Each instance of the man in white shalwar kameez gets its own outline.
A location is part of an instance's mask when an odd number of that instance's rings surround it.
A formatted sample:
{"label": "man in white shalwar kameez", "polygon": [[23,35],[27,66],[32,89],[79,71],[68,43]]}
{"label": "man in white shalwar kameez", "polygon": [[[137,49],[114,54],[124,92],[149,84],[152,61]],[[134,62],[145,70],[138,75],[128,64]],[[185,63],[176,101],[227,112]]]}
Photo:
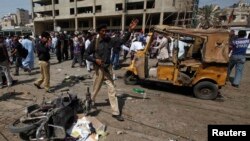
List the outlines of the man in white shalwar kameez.
{"label": "man in white shalwar kameez", "polygon": [[31,40],[30,40],[28,35],[26,35],[22,41],[21,43],[25,49],[26,48],[28,50],[28,54],[26,58],[24,60],[23,58],[22,64],[25,70],[29,72],[31,71],[32,68],[33,70],[34,64],[34,46]]}
{"label": "man in white shalwar kameez", "polygon": [[159,35],[160,40],[161,38],[159,45],[153,48],[158,49],[159,49],[159,52],[157,58],[159,61],[167,61],[169,59],[170,55],[169,43],[167,37],[162,36],[164,35]]}

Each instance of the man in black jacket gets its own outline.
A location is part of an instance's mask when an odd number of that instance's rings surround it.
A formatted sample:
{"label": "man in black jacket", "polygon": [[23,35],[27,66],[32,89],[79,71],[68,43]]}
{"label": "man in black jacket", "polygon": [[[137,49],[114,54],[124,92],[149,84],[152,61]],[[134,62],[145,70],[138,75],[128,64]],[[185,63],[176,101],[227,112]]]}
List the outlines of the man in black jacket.
{"label": "man in black jacket", "polygon": [[11,52],[11,56],[15,56],[16,57],[15,68],[15,73],[14,75],[18,76],[19,74],[19,68],[23,68],[22,62],[23,58],[21,56],[22,45],[19,41],[19,37],[18,36],[14,36],[13,39],[13,45],[12,43],[13,47],[13,50]]}
{"label": "man in black jacket", "polygon": [[8,86],[12,86],[14,81],[13,80],[10,74],[10,70],[9,63],[10,63],[8,53],[6,47],[4,43],[4,39],[2,35],[0,35],[0,88],[2,88],[3,87],[2,72],[5,74],[7,80],[7,84]]}
{"label": "man in black jacket", "polygon": [[[110,57],[111,55],[111,51],[113,40],[106,36],[107,29],[107,25],[100,25],[97,29],[98,34],[96,38],[91,42],[86,52],[87,60],[93,62],[94,64],[95,73],[95,77],[93,86],[92,99],[93,103],[95,102],[95,98],[101,87],[103,80],[108,86],[108,90],[109,100],[111,105],[112,111],[112,117],[113,117],[119,121],[123,121],[124,120],[119,110],[117,96],[116,98],[116,93],[115,89],[114,82],[111,76],[112,76],[110,71],[112,66],[111,65]],[[133,20],[130,25],[128,34],[126,34],[120,43],[120,45],[126,42],[129,38],[131,34],[131,31],[137,26],[138,20]]]}
{"label": "man in black jacket", "polygon": [[44,83],[44,87],[46,91],[46,92],[51,93],[50,86],[50,64],[49,60],[50,60],[49,48],[48,44],[49,38],[51,38],[49,33],[47,32],[43,32],[41,35],[41,41],[37,48],[37,52],[39,60],[39,63],[41,74],[40,80],[39,78],[34,84],[38,89],[41,89],[40,85],[43,83]]}

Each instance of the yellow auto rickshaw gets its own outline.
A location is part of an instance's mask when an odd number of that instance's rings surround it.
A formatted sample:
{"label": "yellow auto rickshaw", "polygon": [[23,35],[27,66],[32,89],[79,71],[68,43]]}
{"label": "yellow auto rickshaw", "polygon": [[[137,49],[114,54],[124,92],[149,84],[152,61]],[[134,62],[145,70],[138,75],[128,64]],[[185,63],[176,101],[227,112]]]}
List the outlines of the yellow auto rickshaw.
{"label": "yellow auto rickshaw", "polygon": [[[150,39],[143,51],[137,51],[134,58],[129,66],[126,71],[124,78],[126,84],[137,84],[137,81],[150,80],[169,83],[178,86],[185,86],[192,87],[193,89],[194,96],[201,99],[207,99],[211,100],[216,98],[218,94],[218,90],[225,85],[227,76],[227,66],[229,59],[229,32],[225,30],[215,29],[201,30],[203,29],[190,29],[164,25],[162,26],[156,26],[152,29],[148,35]],[[164,62],[160,61],[157,61],[156,65],[149,65],[149,51],[153,38],[155,34],[171,35],[173,47],[172,52],[172,59]],[[184,48],[184,52],[182,56],[183,57],[179,57],[180,42],[185,42],[188,44]]]}

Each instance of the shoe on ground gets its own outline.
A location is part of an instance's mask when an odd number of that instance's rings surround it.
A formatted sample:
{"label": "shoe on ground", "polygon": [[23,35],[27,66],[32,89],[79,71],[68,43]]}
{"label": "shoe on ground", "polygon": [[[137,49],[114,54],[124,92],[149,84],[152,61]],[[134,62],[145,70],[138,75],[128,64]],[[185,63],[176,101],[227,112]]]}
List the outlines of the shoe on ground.
{"label": "shoe on ground", "polygon": [[8,87],[10,87],[17,84],[18,81],[17,80],[13,80],[12,83],[8,84]]}
{"label": "shoe on ground", "polygon": [[38,89],[42,89],[38,84],[34,83],[34,87],[35,85]]}
{"label": "shoe on ground", "polygon": [[18,80],[13,80],[12,82],[12,86],[17,84],[18,82]]}
{"label": "shoe on ground", "polygon": [[112,117],[119,121],[124,121],[124,118],[120,115],[112,115]]}
{"label": "shoe on ground", "polygon": [[74,68],[74,66],[71,66],[71,68]]}
{"label": "shoe on ground", "polygon": [[233,87],[238,88],[239,88],[239,85],[233,84],[232,85]]}

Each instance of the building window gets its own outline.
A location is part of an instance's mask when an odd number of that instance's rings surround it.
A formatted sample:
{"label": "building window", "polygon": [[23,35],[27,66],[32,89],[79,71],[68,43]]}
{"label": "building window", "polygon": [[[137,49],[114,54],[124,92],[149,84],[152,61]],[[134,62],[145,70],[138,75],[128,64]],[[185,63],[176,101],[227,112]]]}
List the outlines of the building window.
{"label": "building window", "polygon": [[147,9],[155,8],[155,0],[148,0],[147,3]]}
{"label": "building window", "polygon": [[127,3],[127,10],[134,10],[143,9],[144,7],[144,2],[130,2],[132,3]]}
{"label": "building window", "polygon": [[70,8],[70,15],[74,15],[75,14],[74,9],[75,8]]}
{"label": "building window", "polygon": [[89,27],[89,22],[87,21],[80,21],[79,20],[78,25],[80,28]]}
{"label": "building window", "polygon": [[74,0],[70,0],[70,2],[74,2]]}
{"label": "building window", "polygon": [[59,27],[60,26],[62,28],[70,28],[70,25],[69,21],[61,21],[57,23]]}
{"label": "building window", "polygon": [[85,13],[93,13],[93,7],[91,6],[87,7],[81,7],[77,8],[77,12],[78,14]]}
{"label": "building window", "polygon": [[121,18],[115,18],[113,19],[112,20],[112,26],[121,26]]}
{"label": "building window", "polygon": [[175,2],[177,1],[173,0],[172,6],[175,7]]}
{"label": "building window", "polygon": [[116,3],[116,8],[115,9],[116,11],[120,11],[123,10],[122,5],[122,3],[118,3],[117,5]]}
{"label": "building window", "polygon": [[59,0],[55,0],[55,4],[59,4]]}
{"label": "building window", "polygon": [[95,7],[96,13],[101,13],[102,9],[101,5],[99,5]]}
{"label": "building window", "polygon": [[55,16],[59,16],[59,10],[55,10]]}

